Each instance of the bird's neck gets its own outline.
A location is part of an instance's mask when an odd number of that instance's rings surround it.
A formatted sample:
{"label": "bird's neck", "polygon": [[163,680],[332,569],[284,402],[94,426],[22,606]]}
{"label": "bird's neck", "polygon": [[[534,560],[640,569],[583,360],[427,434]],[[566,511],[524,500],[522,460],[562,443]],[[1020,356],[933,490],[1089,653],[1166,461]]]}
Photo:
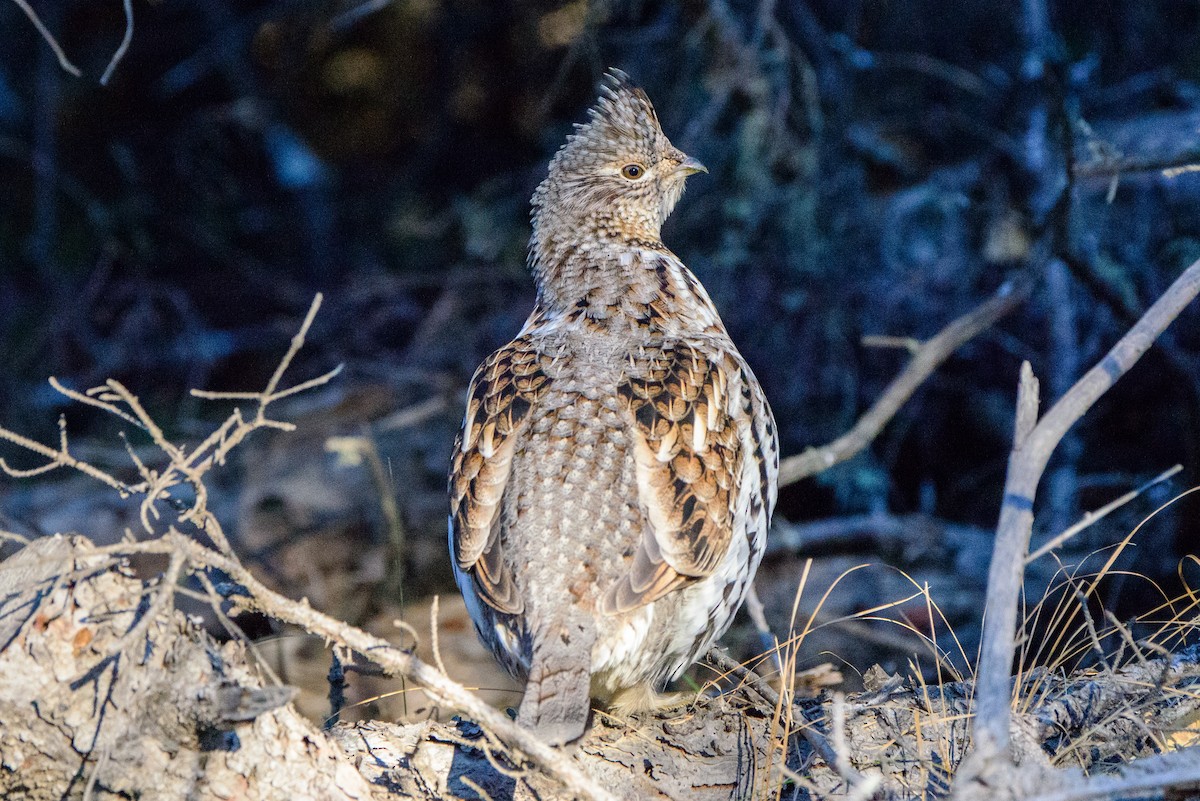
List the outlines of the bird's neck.
{"label": "bird's neck", "polygon": [[574,320],[616,330],[632,329],[678,335],[724,332],[719,315],[699,281],[663,243],[657,232],[614,231],[601,226],[546,227],[536,220],[528,259],[538,288],[538,305],[546,312],[561,319]]}

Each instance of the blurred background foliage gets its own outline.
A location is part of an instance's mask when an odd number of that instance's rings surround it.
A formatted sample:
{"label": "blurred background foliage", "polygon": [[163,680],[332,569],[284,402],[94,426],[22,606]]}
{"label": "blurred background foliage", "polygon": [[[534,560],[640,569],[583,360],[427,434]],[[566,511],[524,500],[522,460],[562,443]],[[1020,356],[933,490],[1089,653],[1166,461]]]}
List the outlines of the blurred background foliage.
{"label": "blurred background foliage", "polygon": [[[403,529],[402,577],[417,592],[446,588],[443,476],[465,386],[477,362],[519,330],[534,295],[524,264],[529,197],[552,154],[592,100],[603,68],[618,65],[647,89],[673,142],[711,168],[693,180],[663,236],[702,279],[771,398],[787,455],[830,440],[848,429],[905,363],[905,350],[863,347],[864,334],[928,338],[1021,270],[1037,279],[1032,301],[950,359],[861,456],[782,492],[780,517],[793,523],[871,513],[880,519],[914,515],[985,534],[997,517],[1020,361],[1032,361],[1047,405],[1100,356],[1200,251],[1200,175],[1102,168],[1151,140],[1175,154],[1196,136],[1200,96],[1200,8],[1194,0],[1054,1],[1039,28],[1034,0],[577,0],[549,3],[500,0],[135,0],[133,41],[106,88],[97,83],[126,28],[120,1],[29,0],[83,74],[66,74],[16,3],[0,0],[0,414],[4,425],[51,442],[64,401],[45,384],[49,374],[82,389],[114,376],[132,388],[163,424],[184,440],[224,413],[186,396],[186,388],[249,389],[263,384],[316,290],[328,299],[293,374],[306,377],[345,361],[337,387],[295,406],[314,434],[265,444],[234,468],[226,502],[231,534],[258,549],[348,519],[338,535],[384,544]],[[1196,483],[1200,410],[1200,317],[1193,309],[1062,445],[1039,498],[1039,539],[1178,461],[1185,472],[1080,540],[1081,554],[1117,540],[1161,501]],[[312,488],[342,487],[319,467],[290,496],[281,477],[327,458],[322,435],[372,432],[400,518],[386,522],[370,479],[326,497]],[[42,482],[0,482],[0,524],[27,532],[97,523],[96,507],[48,490]],[[1194,507],[1185,498],[1145,530],[1125,566],[1166,581],[1196,545]],[[106,422],[76,409],[67,416],[80,448],[93,458],[128,465]],[[905,556],[864,535],[839,541],[843,551],[899,561]],[[371,428],[393,412],[441,398],[417,425]],[[979,585],[989,543],[976,539],[960,583]],[[1090,160],[1102,169],[1072,178],[1071,164]]]}

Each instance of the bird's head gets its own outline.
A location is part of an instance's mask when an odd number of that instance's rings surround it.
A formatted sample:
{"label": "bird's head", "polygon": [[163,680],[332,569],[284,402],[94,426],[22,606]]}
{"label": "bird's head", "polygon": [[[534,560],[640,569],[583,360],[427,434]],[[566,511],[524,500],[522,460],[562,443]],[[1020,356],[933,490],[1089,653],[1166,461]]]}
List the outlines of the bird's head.
{"label": "bird's head", "polygon": [[687,176],[708,170],[698,161],[673,146],[661,128],[653,106],[644,91],[633,85],[628,76],[617,68],[607,72],[598,102],[590,109],[588,122],[579,125],[550,163],[548,174],[533,196],[535,239],[567,240],[587,236],[629,241],[659,239],[661,227],[682,195]]}

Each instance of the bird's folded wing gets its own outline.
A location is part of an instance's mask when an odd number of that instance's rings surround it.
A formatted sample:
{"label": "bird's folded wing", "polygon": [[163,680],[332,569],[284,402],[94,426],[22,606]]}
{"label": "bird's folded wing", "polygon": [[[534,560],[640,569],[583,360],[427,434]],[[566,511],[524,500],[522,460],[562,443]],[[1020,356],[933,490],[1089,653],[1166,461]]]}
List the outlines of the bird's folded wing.
{"label": "bird's folded wing", "polygon": [[524,607],[503,557],[500,529],[501,503],[510,473],[514,451],[533,405],[548,387],[549,379],[541,369],[540,358],[527,339],[519,338],[489,357],[476,372],[471,383],[463,425],[456,440],[449,479],[451,542],[452,554],[459,568],[472,577],[482,599],[496,610],[509,614],[519,614]]}
{"label": "bird's folded wing", "polygon": [[609,612],[622,612],[650,603],[676,588],[713,574],[725,557],[734,534],[734,515],[743,474],[743,460],[752,456],[746,447],[747,426],[752,428],[749,390],[739,359],[719,353],[712,359],[691,345],[682,343],[647,358],[644,368],[618,386],[619,395],[628,410],[639,497],[648,525],[627,572],[606,594],[602,607]]}

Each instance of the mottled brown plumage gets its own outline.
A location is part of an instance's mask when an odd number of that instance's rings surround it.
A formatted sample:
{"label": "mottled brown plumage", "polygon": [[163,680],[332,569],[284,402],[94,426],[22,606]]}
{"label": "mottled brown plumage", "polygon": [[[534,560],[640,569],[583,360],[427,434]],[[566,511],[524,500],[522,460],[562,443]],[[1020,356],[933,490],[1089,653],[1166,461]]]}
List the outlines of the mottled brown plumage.
{"label": "mottled brown plumage", "polygon": [[535,309],[517,338],[490,356],[475,374],[450,470],[450,544],[455,573],[480,636],[509,670],[528,679],[518,718],[553,742],[568,742],[583,734],[592,699],[624,713],[656,705],[661,684],[683,672],[729,625],[759,564],[775,496],[778,458],[774,425],[765,397],[698,280],[661,241],[660,228],[683,192],[685,178],[705,168],[669,143],[644,92],[613,69],[597,104],[556,156],[534,196],[530,264],[539,290]]}

